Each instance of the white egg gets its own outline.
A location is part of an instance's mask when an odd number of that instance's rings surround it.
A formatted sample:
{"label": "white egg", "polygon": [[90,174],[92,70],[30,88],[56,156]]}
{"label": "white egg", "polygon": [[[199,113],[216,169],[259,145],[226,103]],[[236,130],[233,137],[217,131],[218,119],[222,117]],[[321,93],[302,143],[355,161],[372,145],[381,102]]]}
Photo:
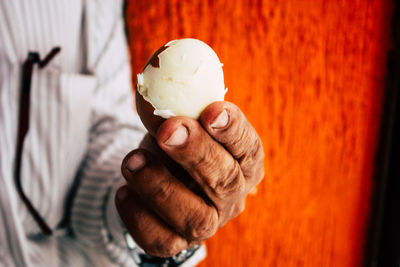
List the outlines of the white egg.
{"label": "white egg", "polygon": [[138,91],[143,97],[147,101],[154,107],[154,114],[167,119],[174,116],[185,116],[198,119],[202,111],[212,102],[224,100],[224,96],[227,90],[225,89],[222,65],[215,52],[206,44],[200,40],[187,38],[187,39],[174,40],[169,42],[154,53],[145,67],[142,73],[138,74],[137,79],[137,87]]}

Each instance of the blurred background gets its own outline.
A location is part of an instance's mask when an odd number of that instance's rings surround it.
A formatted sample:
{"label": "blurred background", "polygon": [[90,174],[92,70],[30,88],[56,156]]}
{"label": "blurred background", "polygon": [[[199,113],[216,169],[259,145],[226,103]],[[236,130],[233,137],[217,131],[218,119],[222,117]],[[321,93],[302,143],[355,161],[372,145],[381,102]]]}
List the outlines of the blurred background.
{"label": "blurred background", "polygon": [[265,153],[265,178],[258,188],[257,195],[248,197],[245,212],[221,229],[214,237],[207,241],[208,256],[200,266],[362,266],[368,249],[372,221],[376,168],[376,159],[387,77],[388,51],[392,49],[392,19],[395,1],[383,0],[356,0],[352,1],[326,0],[283,1],[267,0],[191,0],[156,0],[150,1],[126,0],[126,17],[133,71],[133,82],[147,60],[158,47],[173,39],[188,37],[201,39],[213,48],[224,65],[225,82],[228,89],[226,99],[238,105],[257,130],[263,141]]}

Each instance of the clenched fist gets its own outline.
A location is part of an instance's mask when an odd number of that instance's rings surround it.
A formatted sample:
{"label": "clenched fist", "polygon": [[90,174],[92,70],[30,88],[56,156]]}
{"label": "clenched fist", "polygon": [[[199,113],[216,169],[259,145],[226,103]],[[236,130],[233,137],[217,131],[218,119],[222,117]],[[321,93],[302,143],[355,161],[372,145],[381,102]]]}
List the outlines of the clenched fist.
{"label": "clenched fist", "polygon": [[127,229],[138,245],[151,255],[162,257],[172,256],[212,236],[220,227],[243,211],[246,196],[262,179],[264,175],[263,161],[264,155],[262,143],[257,134],[238,107],[228,102],[221,101],[209,105],[202,113],[199,121],[184,117],[174,117],[165,121],[160,127],[155,138],[149,135],[145,137],[140,148],[128,153],[122,164],[122,172],[128,184],[118,190],[116,200],[117,209]]}

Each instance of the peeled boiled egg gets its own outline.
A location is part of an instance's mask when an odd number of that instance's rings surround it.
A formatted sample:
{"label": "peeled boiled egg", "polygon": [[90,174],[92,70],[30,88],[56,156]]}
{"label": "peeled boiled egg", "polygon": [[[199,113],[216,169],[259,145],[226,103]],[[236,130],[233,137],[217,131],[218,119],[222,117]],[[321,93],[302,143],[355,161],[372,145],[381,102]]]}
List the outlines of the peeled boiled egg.
{"label": "peeled boiled egg", "polygon": [[142,121],[151,134],[155,135],[158,126],[166,119],[176,116],[186,116],[194,119],[198,119],[202,111],[212,102],[224,100],[224,96],[227,90],[225,89],[222,65],[216,53],[206,44],[200,40],[187,38],[171,41],[161,47],[152,55],[143,69],[142,73],[137,75],[137,79],[136,102],[138,113]]}

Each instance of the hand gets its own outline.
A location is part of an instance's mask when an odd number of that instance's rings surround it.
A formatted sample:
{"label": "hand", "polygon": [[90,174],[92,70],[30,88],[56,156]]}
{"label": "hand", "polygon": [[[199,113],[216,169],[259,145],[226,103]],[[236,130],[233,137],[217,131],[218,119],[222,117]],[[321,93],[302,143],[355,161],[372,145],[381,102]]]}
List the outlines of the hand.
{"label": "hand", "polygon": [[117,191],[116,204],[118,211],[127,229],[138,245],[151,255],[162,257],[172,256],[212,236],[220,227],[243,211],[247,194],[261,181],[264,175],[263,160],[264,154],[261,140],[240,109],[231,103],[221,101],[209,105],[202,113],[199,121],[184,117],[176,117],[166,120],[159,129],[156,138],[147,135],[140,148],[129,153],[122,162],[122,172],[128,184]]}

